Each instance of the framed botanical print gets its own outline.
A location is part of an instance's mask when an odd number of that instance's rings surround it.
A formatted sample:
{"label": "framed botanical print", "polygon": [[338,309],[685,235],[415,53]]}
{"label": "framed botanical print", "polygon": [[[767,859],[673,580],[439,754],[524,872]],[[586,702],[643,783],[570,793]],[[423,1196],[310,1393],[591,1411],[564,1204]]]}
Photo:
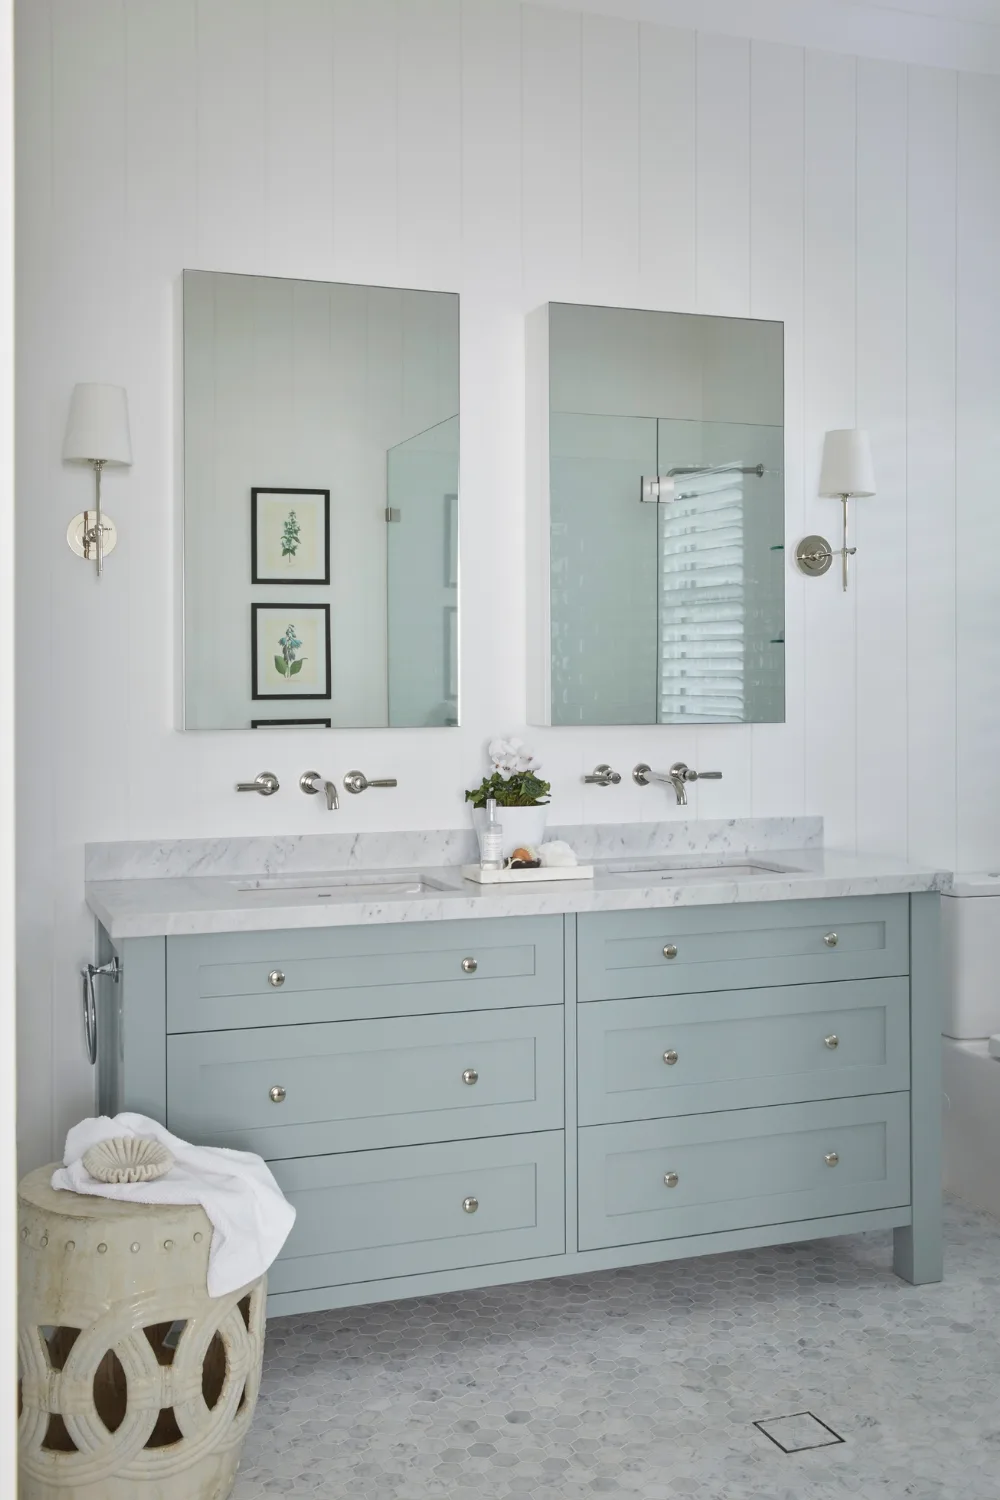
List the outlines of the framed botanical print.
{"label": "framed botanical print", "polygon": [[330,490],[266,488],[254,487],[251,491],[251,583],[256,584],[330,584]]}
{"label": "framed botanical print", "polygon": [[328,718],[282,718],[278,719],[251,719],[251,729],[256,729],[278,727],[317,727],[327,729],[332,728],[332,721]]}
{"label": "framed botanical print", "polygon": [[293,603],[251,604],[251,640],[252,696],[253,700],[300,699],[329,699],[331,695],[330,604],[298,604]]}

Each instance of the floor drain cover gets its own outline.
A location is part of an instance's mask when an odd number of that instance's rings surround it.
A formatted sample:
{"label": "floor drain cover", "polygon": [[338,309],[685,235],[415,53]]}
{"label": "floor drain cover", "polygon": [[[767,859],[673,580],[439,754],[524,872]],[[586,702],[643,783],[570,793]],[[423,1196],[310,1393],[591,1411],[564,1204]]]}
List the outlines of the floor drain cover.
{"label": "floor drain cover", "polygon": [[778,1418],[753,1423],[764,1435],[785,1453],[794,1453],[826,1446],[842,1444],[845,1440],[826,1424],[809,1412],[801,1412]]}

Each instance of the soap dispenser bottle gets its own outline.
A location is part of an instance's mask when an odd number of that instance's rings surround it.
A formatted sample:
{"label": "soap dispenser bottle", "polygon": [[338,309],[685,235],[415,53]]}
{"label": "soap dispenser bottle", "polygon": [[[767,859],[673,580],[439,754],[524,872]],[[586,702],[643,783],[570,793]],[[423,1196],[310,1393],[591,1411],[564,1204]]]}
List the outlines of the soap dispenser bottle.
{"label": "soap dispenser bottle", "polygon": [[503,837],[502,826],[497,816],[497,803],[493,797],[486,800],[486,823],[480,834],[480,865],[483,870],[501,870],[503,866]]}

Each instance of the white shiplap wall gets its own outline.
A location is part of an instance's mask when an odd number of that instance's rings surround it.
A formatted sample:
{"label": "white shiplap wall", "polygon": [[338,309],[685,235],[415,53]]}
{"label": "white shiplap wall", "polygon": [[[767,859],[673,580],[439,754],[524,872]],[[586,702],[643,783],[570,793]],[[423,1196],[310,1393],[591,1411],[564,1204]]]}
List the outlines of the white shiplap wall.
{"label": "white shiplap wall", "polygon": [[[995,586],[1000,338],[994,255],[1000,226],[1000,79],[893,61],[887,30],[877,59],[855,60],[830,5],[816,36],[843,51],[804,50],[776,19],[782,7],[754,4],[765,40],[677,29],[640,19],[494,0],[25,0],[19,7],[19,508],[21,1139],[26,1164],[50,1155],[66,1125],[92,1105],[78,1022],[76,966],[90,954],[91,930],[80,896],[85,840],[322,830],[325,816],[294,787],[307,762],[339,776],[350,766],[400,776],[399,792],[346,800],[337,827],[456,826],[487,735],[524,722],[523,314],[548,298],[783,318],[787,329],[787,542],[812,529],[837,537],[837,504],[815,498],[822,430],[859,421],[873,430],[880,494],[857,508],[859,555],[852,592],[787,573],[788,718],[786,725],[539,733],[559,821],[677,816],[658,791],[584,789],[579,775],[605,757],[626,773],[639,758],[723,769],[725,780],[694,790],[692,816],[822,812],[832,842],[975,866],[1000,858],[1000,804],[991,785],[997,745],[998,592]],[[341,733],[329,739],[176,733],[177,615],[176,281],[183,266],[459,290],[462,302],[462,730]],[[89,495],[89,476],[58,461],[69,390],[76,379],[122,381],[130,391],[136,464],[105,484],[122,539],[100,588],[64,547],[64,526]],[[269,765],[284,783],[276,799],[236,798],[231,784]],[[927,38],[894,15],[902,56],[921,56]],[[961,59],[969,34],[954,31],[950,56]]]}

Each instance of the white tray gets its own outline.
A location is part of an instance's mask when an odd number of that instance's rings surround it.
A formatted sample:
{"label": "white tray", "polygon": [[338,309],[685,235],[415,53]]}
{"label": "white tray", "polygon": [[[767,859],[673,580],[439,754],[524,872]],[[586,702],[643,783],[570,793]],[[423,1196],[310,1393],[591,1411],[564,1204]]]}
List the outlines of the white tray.
{"label": "white tray", "polygon": [[477,865],[466,865],[461,867],[461,873],[465,879],[482,884],[514,884],[566,880],[585,880],[594,878],[594,867],[590,865],[495,870],[483,869]]}

